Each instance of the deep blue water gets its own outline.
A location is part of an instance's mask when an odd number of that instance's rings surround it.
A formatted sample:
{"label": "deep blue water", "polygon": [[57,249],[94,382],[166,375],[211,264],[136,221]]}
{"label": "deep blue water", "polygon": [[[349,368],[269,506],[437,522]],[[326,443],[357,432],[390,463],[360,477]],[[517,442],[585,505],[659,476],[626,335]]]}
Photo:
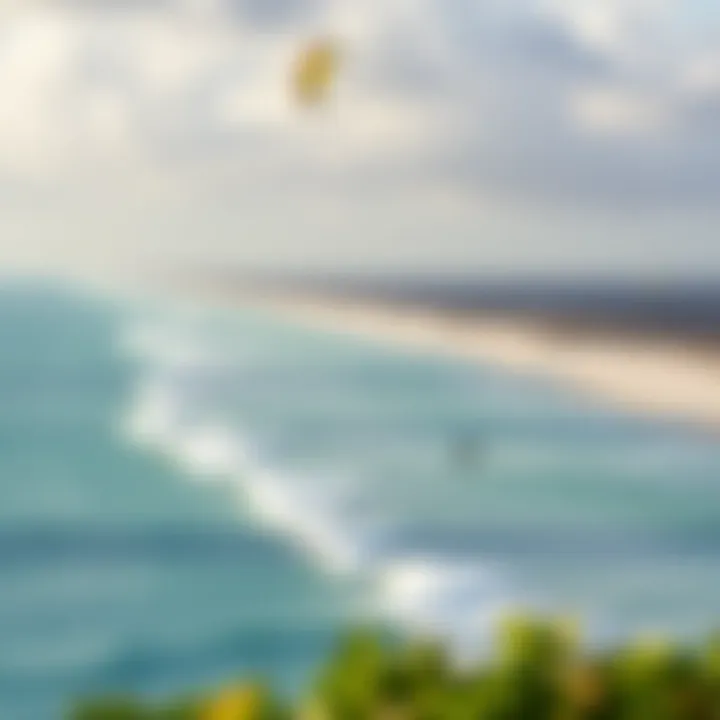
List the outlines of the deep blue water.
{"label": "deep blue water", "polygon": [[[285,325],[268,317],[90,297],[86,294],[16,285],[0,292],[0,705],[11,720],[50,720],[75,696],[120,689],[156,696],[218,682],[249,672],[266,674],[289,693],[308,677],[348,620],[371,616],[405,627],[439,630],[462,649],[483,646],[496,613],[516,605],[580,612],[594,637],[612,639],[647,628],[690,636],[720,621],[720,446],[664,422],[640,421],[590,404],[556,387],[489,367],[469,366]],[[451,450],[457,436],[483,439],[478,462],[458,463]]]}

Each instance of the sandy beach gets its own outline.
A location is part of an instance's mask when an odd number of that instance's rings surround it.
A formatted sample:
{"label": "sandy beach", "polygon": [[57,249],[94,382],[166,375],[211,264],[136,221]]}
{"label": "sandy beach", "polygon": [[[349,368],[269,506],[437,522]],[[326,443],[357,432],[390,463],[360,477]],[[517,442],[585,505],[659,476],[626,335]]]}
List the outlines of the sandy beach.
{"label": "sandy beach", "polygon": [[587,332],[581,335],[563,336],[538,322],[499,315],[471,317],[436,311],[304,294],[288,295],[273,294],[268,296],[243,298],[243,302],[308,327],[365,337],[374,341],[411,347],[421,351],[503,366],[519,372],[545,377],[564,384],[603,403],[608,403],[634,413],[667,417],[671,420],[699,424],[714,431],[720,430],[720,348],[671,338]]}

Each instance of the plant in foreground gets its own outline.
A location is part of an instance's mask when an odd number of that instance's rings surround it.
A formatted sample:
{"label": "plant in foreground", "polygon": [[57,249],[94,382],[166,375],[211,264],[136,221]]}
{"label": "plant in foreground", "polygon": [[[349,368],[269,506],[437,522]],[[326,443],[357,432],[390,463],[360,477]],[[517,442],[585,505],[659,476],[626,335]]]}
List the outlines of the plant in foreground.
{"label": "plant in foreground", "polygon": [[358,631],[347,635],[296,708],[282,702],[260,684],[242,683],[190,699],[162,705],[146,705],[131,699],[108,699],[82,704],[70,716],[70,720],[720,720],[720,637],[713,637],[702,647],[692,651],[657,642],[639,642],[606,654],[583,654],[577,634],[562,624],[515,618],[501,625],[494,659],[468,669],[455,667],[441,645],[427,641],[396,643],[382,640],[379,634]]}

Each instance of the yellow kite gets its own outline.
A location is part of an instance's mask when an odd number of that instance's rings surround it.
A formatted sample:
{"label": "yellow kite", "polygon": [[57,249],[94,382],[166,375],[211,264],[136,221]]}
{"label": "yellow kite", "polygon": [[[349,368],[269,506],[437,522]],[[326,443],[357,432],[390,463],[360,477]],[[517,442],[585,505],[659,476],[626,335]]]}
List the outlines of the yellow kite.
{"label": "yellow kite", "polygon": [[305,105],[316,105],[321,102],[327,97],[337,73],[340,59],[337,45],[331,41],[323,40],[313,43],[301,53],[296,65],[293,81],[294,93],[299,102]]}

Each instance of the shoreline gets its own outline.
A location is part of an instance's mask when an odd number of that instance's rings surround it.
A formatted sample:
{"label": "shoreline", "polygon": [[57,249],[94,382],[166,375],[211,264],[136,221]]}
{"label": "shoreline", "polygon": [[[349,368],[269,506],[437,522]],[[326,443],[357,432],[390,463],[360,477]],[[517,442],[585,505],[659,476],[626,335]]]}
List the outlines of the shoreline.
{"label": "shoreline", "polygon": [[205,298],[226,308],[244,307],[264,312],[308,328],[364,338],[390,346],[397,346],[465,361],[490,364],[558,383],[602,405],[641,416],[664,419],[711,431],[714,438],[720,437],[720,346],[669,335],[634,333],[577,322],[571,332],[551,315],[542,319],[495,311],[468,313],[425,308],[411,303],[403,304],[308,291],[284,293],[275,290],[266,293],[237,290],[200,292]]}

